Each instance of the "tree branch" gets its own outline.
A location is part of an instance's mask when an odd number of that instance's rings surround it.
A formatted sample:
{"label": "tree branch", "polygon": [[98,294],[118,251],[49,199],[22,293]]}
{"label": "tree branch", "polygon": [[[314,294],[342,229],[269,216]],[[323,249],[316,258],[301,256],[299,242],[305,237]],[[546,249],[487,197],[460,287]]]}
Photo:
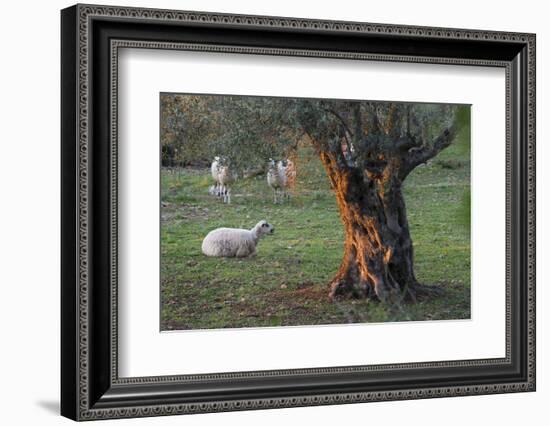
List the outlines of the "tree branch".
{"label": "tree branch", "polygon": [[401,168],[401,179],[403,179],[415,168],[421,164],[425,163],[429,160],[437,155],[444,149],[451,145],[457,133],[457,128],[453,125],[442,132],[435,140],[433,144],[429,145],[424,145],[420,147],[412,147],[406,155],[403,166]]}
{"label": "tree branch", "polygon": [[386,126],[386,131],[389,137],[395,139],[399,137],[401,132],[401,127],[397,124],[401,121],[402,115],[402,111],[397,105],[392,103],[389,110]]}
{"label": "tree branch", "polygon": [[375,105],[370,105],[370,109],[371,109],[370,113],[368,115],[369,119],[367,123],[368,134],[371,135],[379,135],[383,133],[378,115],[377,109]]}
{"label": "tree branch", "polygon": [[[353,122],[354,132],[351,131],[350,127],[342,115],[330,108],[325,107],[323,111],[327,112],[337,118],[343,128],[343,132],[342,133],[347,145],[349,152],[347,154],[351,156],[353,144],[358,147],[362,139],[360,104],[358,102],[353,104]],[[348,158],[345,154],[341,145],[338,140],[337,144],[340,146],[337,148],[338,158],[348,166],[349,161],[354,162],[354,158]],[[349,134],[351,138],[347,138]]]}
{"label": "tree branch", "polygon": [[397,139],[397,140],[394,144],[395,150],[398,152],[404,153],[406,154],[410,149],[415,148],[419,148],[423,145],[423,141],[414,137],[413,135],[409,134],[401,137]]}
{"label": "tree branch", "polygon": [[352,135],[354,134],[349,128],[347,124],[340,114],[339,114],[335,111],[329,108],[323,108],[325,112],[327,112],[331,114],[338,119],[344,128],[346,132],[347,132]]}

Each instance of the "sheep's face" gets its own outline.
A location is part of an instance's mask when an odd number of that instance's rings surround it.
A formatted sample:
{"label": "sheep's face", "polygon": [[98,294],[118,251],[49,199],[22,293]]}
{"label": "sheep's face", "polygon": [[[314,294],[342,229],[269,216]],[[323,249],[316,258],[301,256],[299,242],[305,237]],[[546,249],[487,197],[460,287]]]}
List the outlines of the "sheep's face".
{"label": "sheep's face", "polygon": [[256,225],[257,231],[259,236],[273,234],[274,232],[274,227],[266,221],[262,220]]}

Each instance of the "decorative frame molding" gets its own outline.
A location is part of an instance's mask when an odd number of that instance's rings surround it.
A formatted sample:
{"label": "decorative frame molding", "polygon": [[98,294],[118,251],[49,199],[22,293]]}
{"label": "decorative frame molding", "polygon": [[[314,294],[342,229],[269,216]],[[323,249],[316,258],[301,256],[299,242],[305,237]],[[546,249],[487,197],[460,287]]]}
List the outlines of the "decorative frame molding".
{"label": "decorative frame molding", "polygon": [[[315,405],[528,391],[535,390],[535,38],[533,34],[284,18],[85,5],[77,5],[62,11],[62,216],[62,374],[62,415],[80,420]],[[459,361],[309,369],[120,379],[117,373],[117,125],[118,49],[124,47],[208,51],[248,54],[307,56],[346,59],[489,66],[506,68],[506,189],[507,201],[506,224],[506,357],[501,359],[463,360]],[[249,380],[253,386],[268,386],[268,380],[279,378],[330,382],[332,376],[349,377],[351,384],[361,374],[386,372],[394,374],[411,370],[438,370],[437,377],[454,368],[465,370],[490,366],[506,369],[513,379],[494,381],[480,380],[467,385],[398,386],[394,389],[372,389],[373,385],[351,385],[337,392],[303,391],[274,392],[268,397],[255,397],[252,390],[232,395],[220,393],[208,398],[182,396],[173,400],[164,396],[162,387],[193,385],[209,387],[209,393],[231,380]],[[215,27],[233,31],[251,30],[295,35],[311,32],[328,36],[372,37],[374,51],[307,49],[296,47],[266,47],[177,40],[168,38],[155,41],[135,38],[133,33],[125,33],[123,25],[130,22],[138,23],[147,31],[157,31],[164,26],[198,29]],[[481,53],[468,57],[428,55],[408,55],[384,51],[387,42],[397,40],[411,45],[424,43],[426,53],[438,43],[478,46]],[[105,181],[91,165],[92,156],[95,168],[99,157],[104,161],[101,166],[109,178]],[[108,265],[97,266],[100,246],[108,253]],[[93,142],[108,134],[106,147]],[[107,199],[103,199],[96,188],[108,189]],[[110,32],[109,38],[101,36],[103,23]],[[95,234],[104,227],[108,230],[108,237]],[[512,263],[512,255],[520,253],[519,264]],[[149,393],[151,397],[138,397],[135,392],[138,386],[141,394]],[[98,275],[109,280],[99,283]],[[124,39],[115,37],[115,33],[125,35]],[[109,123],[100,124],[100,117]]]}

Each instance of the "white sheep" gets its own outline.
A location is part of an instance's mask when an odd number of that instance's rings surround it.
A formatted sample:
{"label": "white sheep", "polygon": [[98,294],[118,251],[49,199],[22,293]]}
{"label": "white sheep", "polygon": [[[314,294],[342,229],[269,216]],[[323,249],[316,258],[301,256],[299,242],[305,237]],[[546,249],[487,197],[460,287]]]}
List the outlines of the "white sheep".
{"label": "white sheep", "polygon": [[206,256],[221,257],[248,257],[256,254],[256,247],[261,237],[265,235],[274,233],[274,227],[265,220],[261,220],[251,230],[232,228],[218,228],[210,232],[204,239],[202,243],[202,251]]}
{"label": "white sheep", "polygon": [[296,169],[294,164],[290,159],[275,162],[274,160],[270,159],[267,172],[267,182],[274,192],[274,203],[276,204],[278,199],[282,202],[285,198],[289,200],[290,194],[287,190],[294,184],[296,176]]}
{"label": "white sheep", "polygon": [[217,155],[211,165],[211,173],[214,180],[215,184],[209,188],[209,192],[211,195],[215,195],[222,198],[223,202],[229,204],[231,201],[231,189],[228,185],[235,180],[235,176],[232,172],[227,164],[222,164],[222,159],[219,157]]}

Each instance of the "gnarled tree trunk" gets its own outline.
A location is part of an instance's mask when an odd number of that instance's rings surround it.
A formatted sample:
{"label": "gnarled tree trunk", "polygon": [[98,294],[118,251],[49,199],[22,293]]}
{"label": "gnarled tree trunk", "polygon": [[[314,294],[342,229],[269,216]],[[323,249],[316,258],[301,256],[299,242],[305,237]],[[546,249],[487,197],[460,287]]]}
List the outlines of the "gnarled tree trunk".
{"label": "gnarled tree trunk", "polygon": [[350,102],[338,109],[331,104],[321,104],[322,110],[332,117],[333,121],[313,115],[307,108],[301,119],[302,126],[319,154],[334,191],[345,233],[344,254],[340,268],[330,284],[329,299],[348,296],[367,298],[377,298],[384,302],[393,303],[406,299],[416,300],[417,294],[438,292],[417,282],[414,272],[413,245],[411,239],[402,189],[403,182],[414,168],[432,158],[451,144],[458,130],[454,124],[444,130],[430,143],[425,143],[423,137],[414,136],[410,131],[414,118],[410,113],[410,107],[400,108],[393,104],[386,111],[384,124],[379,118],[376,104],[362,108],[359,102]]}
{"label": "gnarled tree trunk", "polygon": [[320,156],[335,193],[338,206],[345,233],[344,253],[341,265],[330,285],[330,298],[345,296],[376,298],[386,302],[396,302],[405,297],[415,299],[415,290],[418,286],[414,273],[413,262],[413,247],[410,235],[403,196],[397,167],[387,166],[383,174],[370,176],[357,167],[340,167],[336,156],[321,151]]}

